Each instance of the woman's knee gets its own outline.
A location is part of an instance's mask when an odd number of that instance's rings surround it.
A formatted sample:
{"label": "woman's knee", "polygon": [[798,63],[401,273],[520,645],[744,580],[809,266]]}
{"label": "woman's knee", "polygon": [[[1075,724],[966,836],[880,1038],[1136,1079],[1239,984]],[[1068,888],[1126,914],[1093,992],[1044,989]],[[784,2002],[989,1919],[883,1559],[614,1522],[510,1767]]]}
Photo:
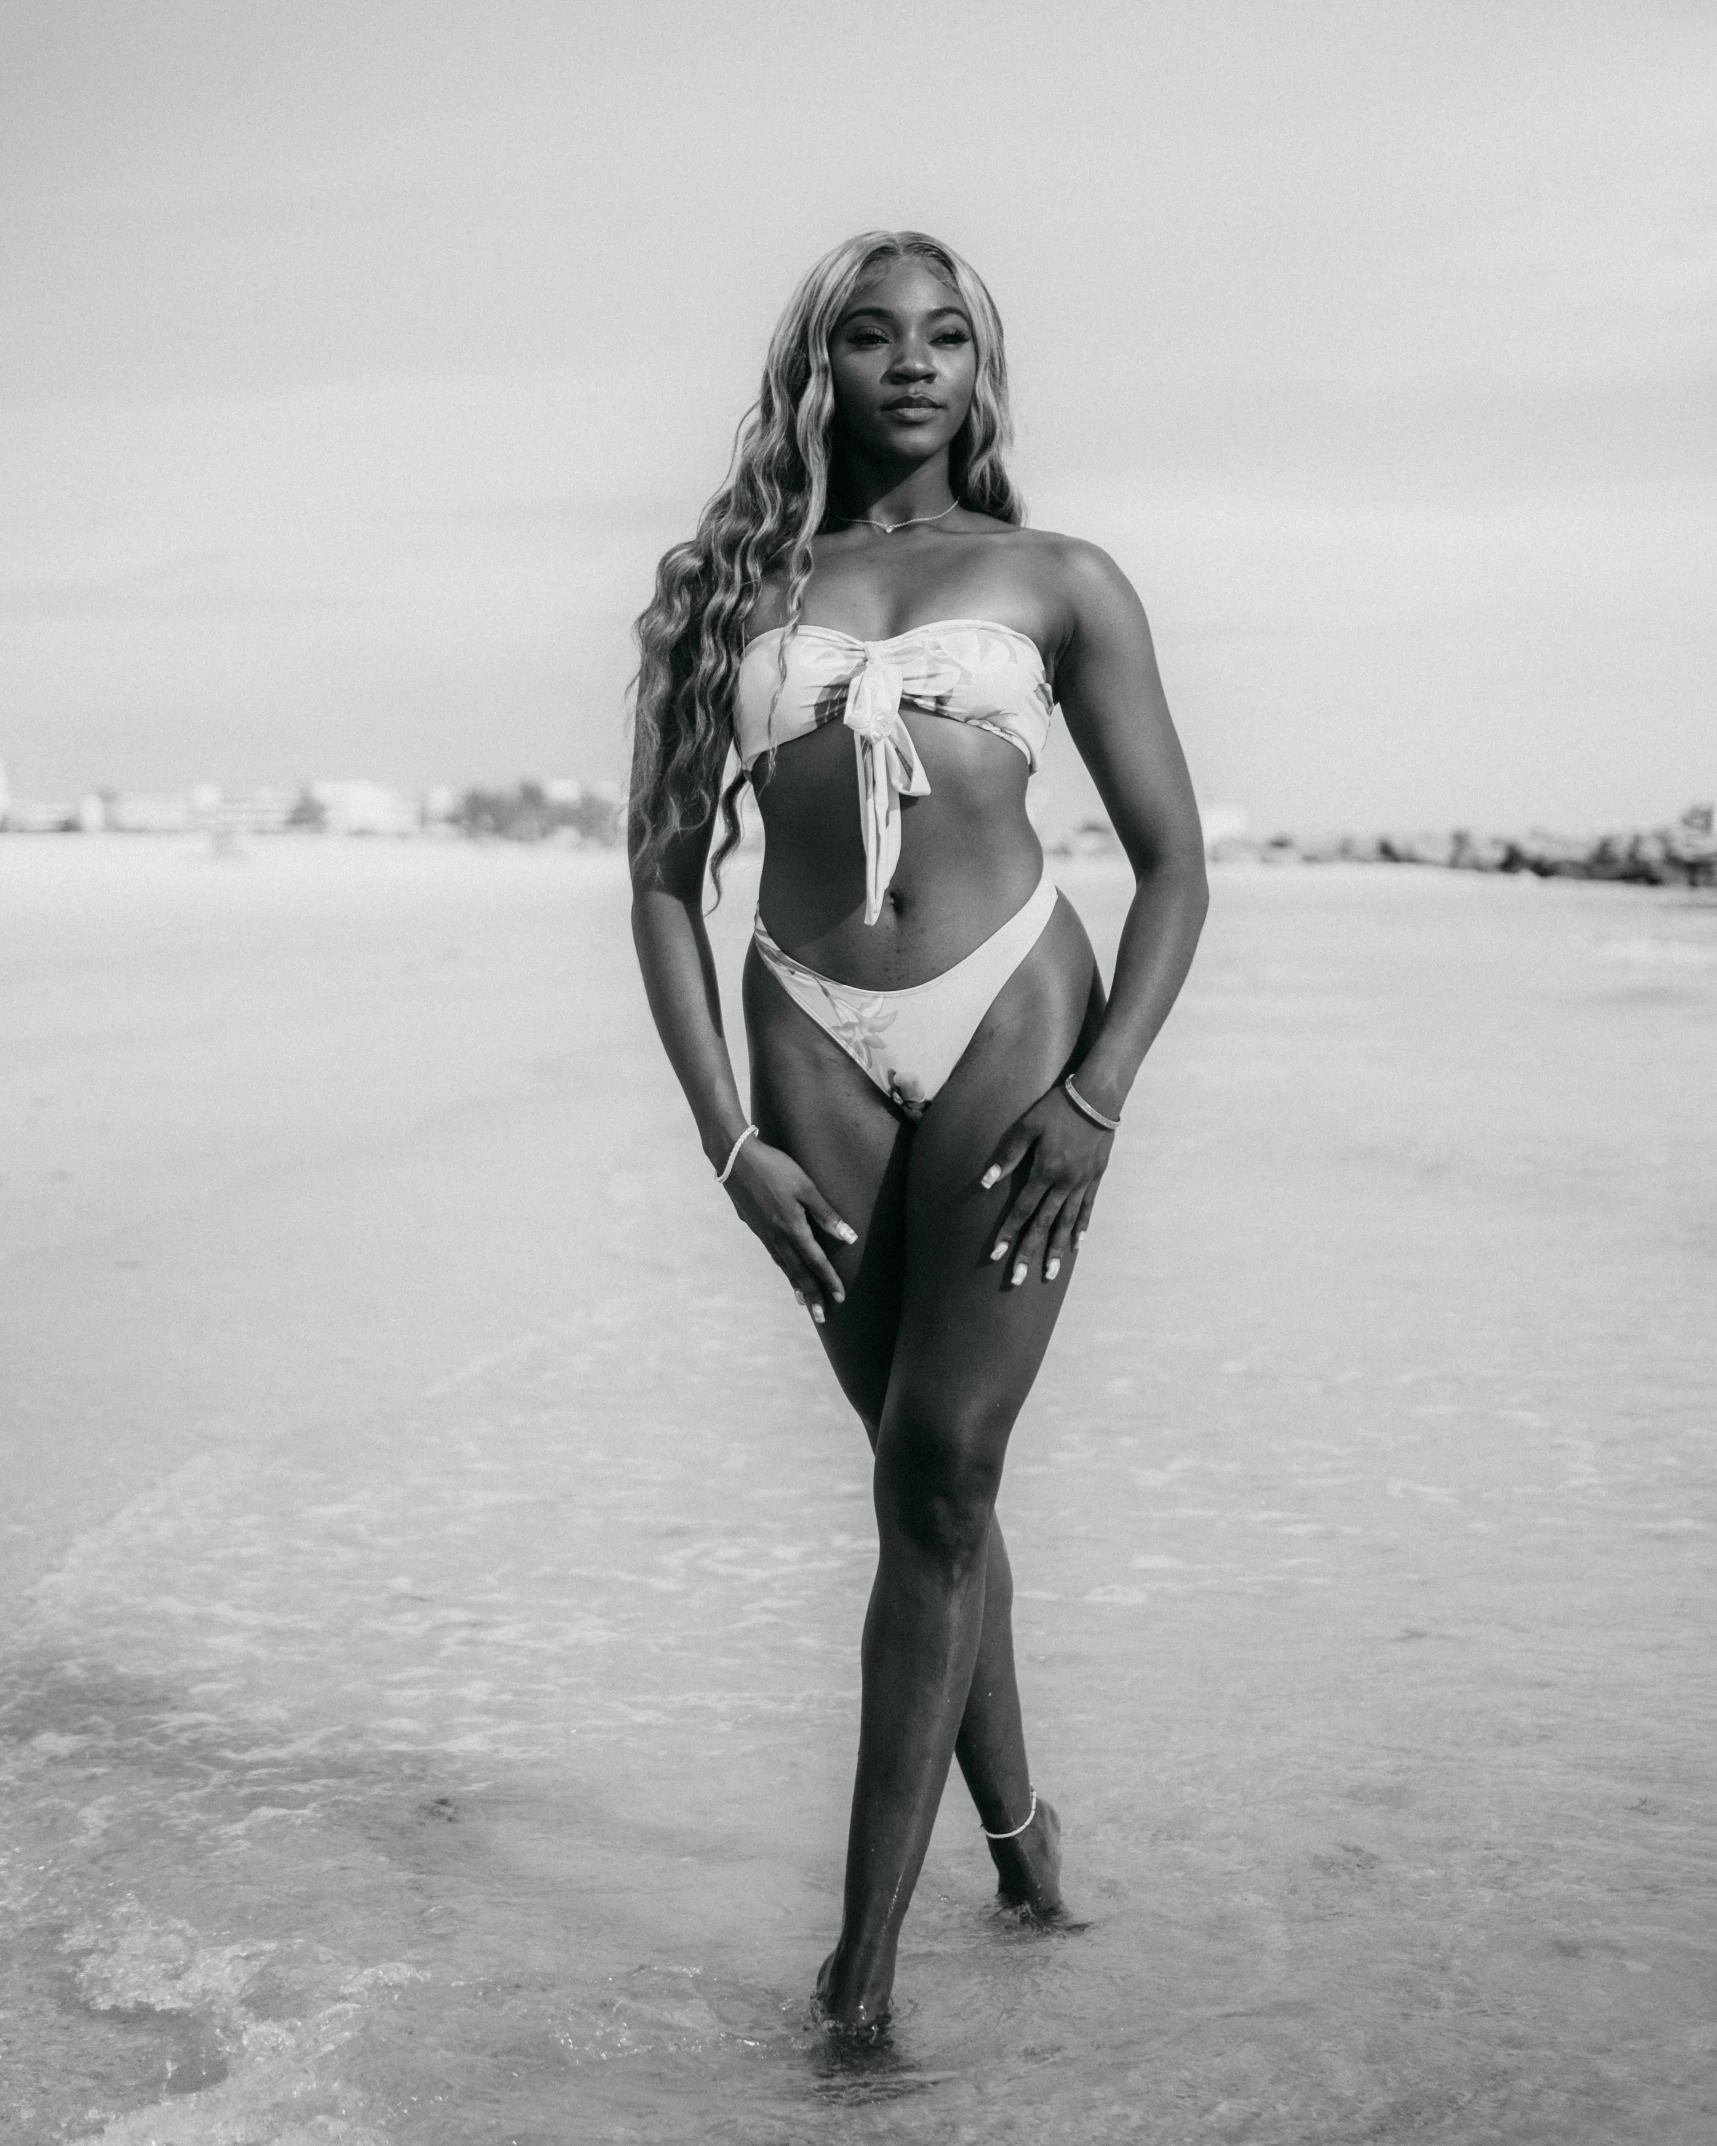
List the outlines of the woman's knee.
{"label": "woman's knee", "polygon": [[1013,1599],[1013,1580],[1010,1563],[998,1520],[992,1509],[986,1561],[986,1619],[996,1616],[1010,1617]]}
{"label": "woman's knee", "polygon": [[879,1523],[961,1572],[972,1566],[986,1551],[1000,1482],[1008,1425],[987,1417],[963,1417],[960,1411],[891,1406],[885,1415],[876,1444],[876,1492]]}

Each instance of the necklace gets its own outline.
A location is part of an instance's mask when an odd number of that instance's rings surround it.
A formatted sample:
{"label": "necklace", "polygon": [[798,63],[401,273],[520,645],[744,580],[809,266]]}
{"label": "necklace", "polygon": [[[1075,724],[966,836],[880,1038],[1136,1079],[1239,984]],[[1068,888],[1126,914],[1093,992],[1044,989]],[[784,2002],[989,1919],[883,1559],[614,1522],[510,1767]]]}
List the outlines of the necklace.
{"label": "necklace", "polygon": [[890,535],[904,528],[921,524],[939,521],[955,510],[959,503],[957,499],[950,502],[950,506],[934,514],[909,518],[891,525],[869,516],[844,517],[838,518],[847,526],[863,523],[876,528],[885,535]]}

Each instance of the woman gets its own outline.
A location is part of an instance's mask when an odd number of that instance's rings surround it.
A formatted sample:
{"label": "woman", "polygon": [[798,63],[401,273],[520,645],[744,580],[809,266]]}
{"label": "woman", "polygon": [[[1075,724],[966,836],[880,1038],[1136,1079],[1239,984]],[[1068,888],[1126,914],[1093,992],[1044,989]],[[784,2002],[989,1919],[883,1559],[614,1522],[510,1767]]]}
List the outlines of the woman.
{"label": "woman", "polygon": [[[1011,1649],[1011,1569],[994,1509],[1008,1439],[1054,1328],[1132,1081],[1188,970],[1207,902],[1199,822],[1138,598],[1111,560],[1087,543],[1029,530],[1001,460],[1009,430],[1002,328],[984,284],[949,247],[907,231],[864,234],[833,250],[805,279],[774,333],[757,406],[694,538],[667,553],[641,621],[630,832],[636,945],[654,1018],[720,1182],[806,1307],[872,1445],[880,1556],[862,1640],[863,1700],[841,1934],[817,1981],[821,2014],[834,2025],[873,2031],[886,2017],[899,1935],[953,1756],[970,1787],[1007,1902],[1046,1922],[1061,1915],[1059,1825],[1028,1768]],[[1138,881],[1107,1002],[1080,919],[1049,882],[1024,799],[1058,703],[1123,842]],[[702,916],[705,871],[718,816],[725,825],[716,871],[738,837],[737,794],[751,781],[767,847],[744,985],[753,1115],[738,1100]]]}

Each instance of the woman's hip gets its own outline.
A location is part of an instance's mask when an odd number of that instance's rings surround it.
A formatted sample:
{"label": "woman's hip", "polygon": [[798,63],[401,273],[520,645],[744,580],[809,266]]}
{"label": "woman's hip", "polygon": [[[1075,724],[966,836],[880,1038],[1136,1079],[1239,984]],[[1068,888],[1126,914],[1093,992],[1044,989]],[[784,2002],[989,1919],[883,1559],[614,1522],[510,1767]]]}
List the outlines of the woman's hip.
{"label": "woman's hip", "polygon": [[[1051,969],[1071,971],[1063,981],[1083,997],[1090,987],[1091,961],[1083,929],[1045,871],[1032,893],[982,941],[943,972],[902,989],[880,990],[825,974],[781,950],[759,916],[754,927],[753,957],[786,1000],[864,1072],[873,1085],[910,1120],[919,1119],[946,1083],[1018,973],[1047,939]],[[757,1050],[756,994],[748,991],[748,1016]],[[1050,933],[1059,910],[1065,910],[1065,928]]]}

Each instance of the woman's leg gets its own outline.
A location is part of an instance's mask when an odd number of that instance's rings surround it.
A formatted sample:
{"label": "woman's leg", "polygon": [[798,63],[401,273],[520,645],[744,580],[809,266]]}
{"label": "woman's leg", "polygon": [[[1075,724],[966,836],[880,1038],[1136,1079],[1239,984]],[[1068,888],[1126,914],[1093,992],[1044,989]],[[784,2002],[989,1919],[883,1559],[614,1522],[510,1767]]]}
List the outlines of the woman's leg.
{"label": "woman's leg", "polygon": [[[900,1314],[907,1168],[913,1133],[849,1057],[788,998],[754,955],[745,970],[745,1013],[752,1054],[752,1108],[765,1138],[793,1153],[859,1236],[854,1247],[826,1246],[843,1280],[847,1299],[818,1331],[837,1376],[875,1448],[887,1392]],[[985,1564],[984,1611],[979,1646],[957,1741],[958,1759],[982,1824],[994,1832],[1017,1826],[1029,1808],[1032,1789],[1015,1674],[1011,1621],[1012,1577],[1000,1524],[992,1512]],[[1047,1917],[1060,1907],[1053,1812],[1025,1835],[990,1846],[1003,1898]]]}
{"label": "woman's leg", "polygon": [[[994,1620],[986,1619],[988,1557],[1006,1442],[1047,1347],[1069,1278],[1008,1288],[1006,1269],[987,1257],[1007,1189],[983,1194],[977,1181],[1002,1132],[1060,1075],[1101,1003],[1089,944],[1066,904],[998,998],[973,1044],[915,1132],[902,1186],[905,1247],[899,1318],[876,1443],[875,1496],[881,1552],[863,1639],[864,1695],[841,1937],[819,1984],[832,2017],[858,2024],[884,2015],[901,1924],[917,1878],[957,1739],[965,1740],[976,1770],[987,1824],[1018,1824],[1029,1799],[1011,1668],[1004,1567]],[[1053,1857],[1053,1813],[1014,1851],[1028,1868]],[[975,1675],[988,1622],[993,1652],[985,1679]]]}
{"label": "woman's leg", "polygon": [[[1012,1624],[1013,1576],[998,1518],[992,1513],[985,1563],[983,1623],[972,1682],[956,1739],[955,1755],[985,1830],[1009,1834],[1031,1814],[1034,1787],[1028,1762],[1015,1671]],[[1000,1898],[1046,1922],[1061,1915],[1059,1824],[1054,1808],[1040,1798],[1032,1822],[1010,1838],[986,1843],[997,1870]]]}

